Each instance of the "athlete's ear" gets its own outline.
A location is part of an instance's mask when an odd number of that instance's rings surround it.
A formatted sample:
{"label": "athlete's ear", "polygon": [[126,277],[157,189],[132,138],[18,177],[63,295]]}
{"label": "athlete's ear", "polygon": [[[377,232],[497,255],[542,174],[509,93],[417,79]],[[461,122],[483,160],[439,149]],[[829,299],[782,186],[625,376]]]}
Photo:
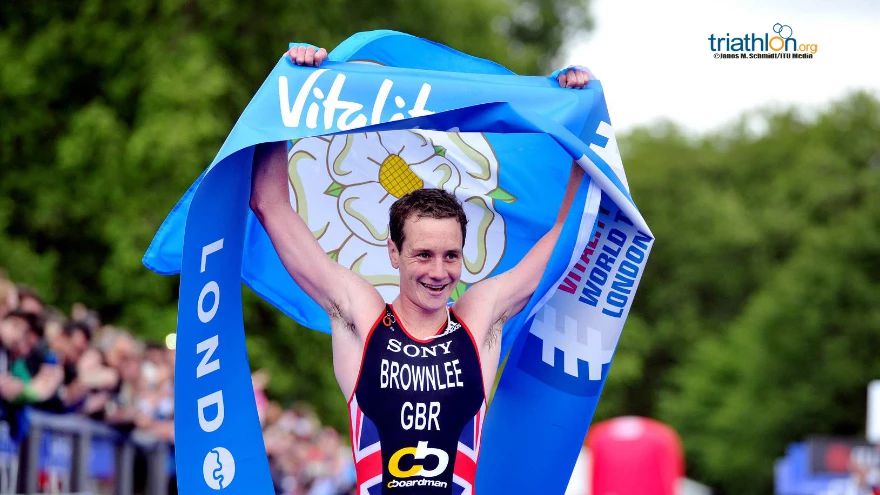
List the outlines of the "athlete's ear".
{"label": "athlete's ear", "polygon": [[387,246],[391,263],[394,269],[399,269],[399,260],[400,254],[395,243],[389,237],[387,241]]}

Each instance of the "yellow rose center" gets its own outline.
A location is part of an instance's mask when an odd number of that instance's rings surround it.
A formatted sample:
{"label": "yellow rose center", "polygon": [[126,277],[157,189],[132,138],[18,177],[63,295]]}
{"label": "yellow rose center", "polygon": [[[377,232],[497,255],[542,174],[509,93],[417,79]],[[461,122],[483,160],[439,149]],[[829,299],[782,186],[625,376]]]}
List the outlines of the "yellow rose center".
{"label": "yellow rose center", "polygon": [[383,188],[396,198],[399,198],[424,186],[424,182],[411,170],[409,166],[399,155],[391,154],[383,161],[380,167],[379,174],[379,181]]}

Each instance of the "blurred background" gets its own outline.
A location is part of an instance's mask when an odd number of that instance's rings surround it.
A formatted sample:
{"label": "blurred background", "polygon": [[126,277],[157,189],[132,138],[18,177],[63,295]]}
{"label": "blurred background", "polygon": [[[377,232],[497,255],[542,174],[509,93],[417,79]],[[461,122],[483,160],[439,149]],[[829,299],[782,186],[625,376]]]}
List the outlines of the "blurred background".
{"label": "blurred background", "polygon": [[[173,487],[172,451],[155,447],[171,440],[174,336],[178,279],[149,273],[139,262],[154,232],[176,200],[213,157],[241,111],[291,40],[332,48],[355,31],[396,28],[499,62],[522,74],[546,74],[565,64],[587,65],[602,79],[632,193],[657,240],[616,355],[595,422],[626,415],[655,418],[679,436],[686,474],[719,494],[803,493],[781,487],[779,469],[798,447],[817,455],[820,440],[847,446],[825,473],[835,479],[862,477],[867,488],[879,461],[866,437],[868,383],[880,377],[880,88],[872,42],[880,26],[880,9],[871,1],[710,4],[681,0],[637,5],[607,0],[293,1],[0,1],[0,182],[0,392],[4,398],[0,438],[0,492],[11,492],[29,468],[39,477],[30,488],[52,491],[147,492]],[[345,406],[332,373],[329,336],[299,328],[244,288],[248,351],[279,493],[343,494],[351,478]],[[76,472],[77,443],[28,438],[25,409],[36,426],[72,436],[57,420],[75,415],[112,428],[95,436],[113,444],[118,432],[135,436],[131,480],[108,467],[106,477],[90,464]],[[820,47],[810,60],[716,60],[708,47],[708,35],[770,32],[774,22],[790,24],[797,39]],[[30,440],[36,457],[22,460],[16,451]]]}

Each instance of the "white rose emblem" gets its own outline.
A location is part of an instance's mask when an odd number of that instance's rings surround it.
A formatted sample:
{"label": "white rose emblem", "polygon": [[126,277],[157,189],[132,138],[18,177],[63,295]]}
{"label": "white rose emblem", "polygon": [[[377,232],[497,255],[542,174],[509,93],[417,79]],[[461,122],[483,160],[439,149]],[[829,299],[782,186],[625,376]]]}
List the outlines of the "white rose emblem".
{"label": "white rose emblem", "polygon": [[453,194],[462,202],[468,221],[461,281],[452,296],[455,300],[468,285],[483,279],[495,268],[503,255],[505,246],[504,219],[494,210],[494,200],[512,202],[516,199],[498,187],[498,161],[488,141],[479,133],[452,133],[418,130],[407,130],[314,137],[295,141],[289,153],[289,169],[291,204],[304,220],[329,256],[362,276],[375,285],[387,302],[393,300],[399,292],[399,278],[388,257],[386,245],[389,236],[388,211],[393,201],[414,190],[427,187],[443,189]]}

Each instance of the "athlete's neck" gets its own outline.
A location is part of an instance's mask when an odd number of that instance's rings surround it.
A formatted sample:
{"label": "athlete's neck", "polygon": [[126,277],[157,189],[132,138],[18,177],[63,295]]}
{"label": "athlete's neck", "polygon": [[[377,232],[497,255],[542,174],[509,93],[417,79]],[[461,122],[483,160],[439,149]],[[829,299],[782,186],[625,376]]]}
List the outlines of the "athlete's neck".
{"label": "athlete's neck", "polygon": [[423,339],[436,335],[437,331],[447,322],[448,316],[448,311],[444,308],[439,308],[435,310],[426,310],[405,298],[398,296],[392,303],[393,308],[407,332],[416,338]]}

